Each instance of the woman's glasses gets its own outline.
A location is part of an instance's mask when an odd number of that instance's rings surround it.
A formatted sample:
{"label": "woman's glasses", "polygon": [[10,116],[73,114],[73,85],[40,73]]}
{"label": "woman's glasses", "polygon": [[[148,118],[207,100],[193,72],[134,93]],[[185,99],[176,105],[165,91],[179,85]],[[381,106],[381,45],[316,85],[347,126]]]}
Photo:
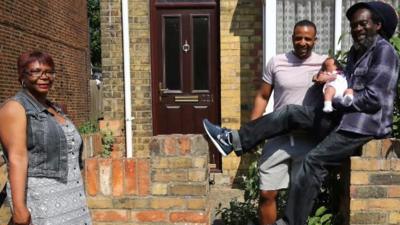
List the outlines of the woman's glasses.
{"label": "woman's glasses", "polygon": [[25,73],[32,77],[37,78],[41,77],[41,76],[45,75],[50,78],[55,78],[56,74],[56,72],[54,71],[49,71],[43,70],[45,71],[39,70],[31,70],[29,71],[25,71]]}

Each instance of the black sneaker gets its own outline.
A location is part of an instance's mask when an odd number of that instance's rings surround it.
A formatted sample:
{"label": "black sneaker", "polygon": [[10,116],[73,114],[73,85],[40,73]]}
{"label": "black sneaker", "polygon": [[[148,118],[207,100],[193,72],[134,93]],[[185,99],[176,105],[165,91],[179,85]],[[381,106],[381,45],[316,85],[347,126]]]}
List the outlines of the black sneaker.
{"label": "black sneaker", "polygon": [[229,153],[233,151],[233,147],[231,139],[231,135],[232,131],[228,129],[219,127],[219,126],[212,124],[211,122],[206,119],[203,120],[203,125],[206,132],[212,141],[219,151],[223,156],[227,156]]}

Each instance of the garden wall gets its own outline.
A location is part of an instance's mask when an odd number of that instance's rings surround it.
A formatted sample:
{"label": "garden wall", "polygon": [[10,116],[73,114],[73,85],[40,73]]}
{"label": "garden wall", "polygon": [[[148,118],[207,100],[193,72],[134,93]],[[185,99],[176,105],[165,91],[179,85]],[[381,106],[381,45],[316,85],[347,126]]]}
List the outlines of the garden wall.
{"label": "garden wall", "polygon": [[400,224],[400,162],[399,158],[400,148],[400,144],[399,140],[394,140],[387,139],[383,140],[377,140],[371,141],[363,146],[361,157],[351,157],[351,163],[350,186],[350,224],[356,224],[369,225],[376,224],[385,225]]}
{"label": "garden wall", "polygon": [[[105,158],[94,157],[86,159],[84,172],[88,202],[94,223],[99,225],[124,224],[146,224],[150,225],[187,224],[207,225],[211,216],[208,204],[209,192],[208,147],[207,143],[201,135],[180,135],[179,134],[152,137],[149,145],[151,156],[146,158],[133,158],[129,159],[117,157]],[[400,152],[400,141],[386,139],[384,140],[374,140],[363,146],[361,156],[351,157],[350,182],[350,210],[345,210],[349,213],[350,225],[389,225],[400,224],[400,162],[398,157]],[[0,210],[0,224],[6,223],[10,217],[8,204],[2,203]],[[0,172],[0,181],[3,186],[6,178],[5,165]]]}
{"label": "garden wall", "polygon": [[204,225],[209,224],[209,212],[207,208],[207,200],[209,191],[208,178],[208,144],[201,135],[170,135],[153,137],[150,142],[151,158],[90,158],[85,161],[85,172],[86,188],[89,206],[95,224],[191,224]]}

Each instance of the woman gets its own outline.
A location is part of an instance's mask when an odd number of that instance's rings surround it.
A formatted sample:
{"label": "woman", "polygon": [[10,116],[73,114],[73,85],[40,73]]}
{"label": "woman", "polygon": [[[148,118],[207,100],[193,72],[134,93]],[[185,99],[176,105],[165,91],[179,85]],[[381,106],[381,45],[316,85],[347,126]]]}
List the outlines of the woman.
{"label": "woman", "polygon": [[12,219],[14,223],[19,225],[26,224],[42,225],[67,224],[92,224],[87,206],[79,164],[79,152],[82,142],[81,137],[72,123],[63,113],[60,108],[46,98],[55,80],[55,68],[53,60],[50,55],[37,51],[23,53],[18,59],[18,78],[22,88],[15,96],[7,100],[0,108],[0,141],[4,148],[8,166],[9,181],[7,185],[7,191],[12,207]]}

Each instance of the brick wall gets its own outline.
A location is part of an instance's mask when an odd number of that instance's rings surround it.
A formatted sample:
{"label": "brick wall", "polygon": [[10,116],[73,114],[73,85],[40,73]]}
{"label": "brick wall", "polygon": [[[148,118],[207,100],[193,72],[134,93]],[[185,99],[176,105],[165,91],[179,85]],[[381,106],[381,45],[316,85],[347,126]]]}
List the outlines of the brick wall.
{"label": "brick wall", "polygon": [[207,205],[207,199],[209,191],[208,182],[208,145],[201,135],[170,135],[153,137],[150,142],[151,158],[145,158],[135,157],[131,159],[122,158],[116,159],[110,159],[92,158],[85,161],[85,168],[86,190],[94,224],[166,224],[208,224],[209,216]]}
{"label": "brick wall", "polygon": [[400,142],[397,140],[393,141],[388,139],[383,140],[375,140],[370,142],[363,147],[361,157],[351,157],[351,164],[350,193],[350,224],[358,224],[367,225],[378,224],[385,225],[400,224],[400,161],[398,157],[400,152]]}
{"label": "brick wall", "polygon": [[[148,143],[152,135],[151,98],[151,87],[150,81],[151,77],[150,70],[150,28],[149,1],[133,0],[129,2],[129,16],[131,67],[132,110],[134,119],[133,122],[133,136],[134,152],[135,156],[144,157],[149,156]],[[121,12],[121,4],[120,0],[100,1],[102,40],[102,66],[104,81],[103,103],[104,105],[104,117],[105,121],[120,121],[123,126],[124,112],[124,92],[122,35]],[[122,146],[125,138],[121,136],[121,144]]]}
{"label": "brick wall", "polygon": [[75,123],[79,124],[88,119],[88,81],[90,73],[90,61],[88,45],[88,23],[87,16],[86,1],[82,0],[57,0],[51,1],[31,0],[5,1],[0,1],[0,60],[1,64],[0,71],[0,102],[15,94],[20,87],[17,79],[16,60],[21,53],[30,50],[37,49],[45,51],[52,55],[56,63],[57,76],[54,88],[51,91],[50,97],[59,103],[66,105],[69,113]]}
{"label": "brick wall", "polygon": [[[254,96],[257,89],[257,82],[261,76],[262,54],[262,5],[260,0],[224,0],[220,2],[220,40],[221,54],[221,121],[223,126],[234,128],[238,128],[241,123],[249,120],[251,110],[253,106]],[[249,155],[239,158],[233,155],[223,158],[223,173],[233,179],[240,177],[240,174],[246,173],[249,163],[254,157]]]}

